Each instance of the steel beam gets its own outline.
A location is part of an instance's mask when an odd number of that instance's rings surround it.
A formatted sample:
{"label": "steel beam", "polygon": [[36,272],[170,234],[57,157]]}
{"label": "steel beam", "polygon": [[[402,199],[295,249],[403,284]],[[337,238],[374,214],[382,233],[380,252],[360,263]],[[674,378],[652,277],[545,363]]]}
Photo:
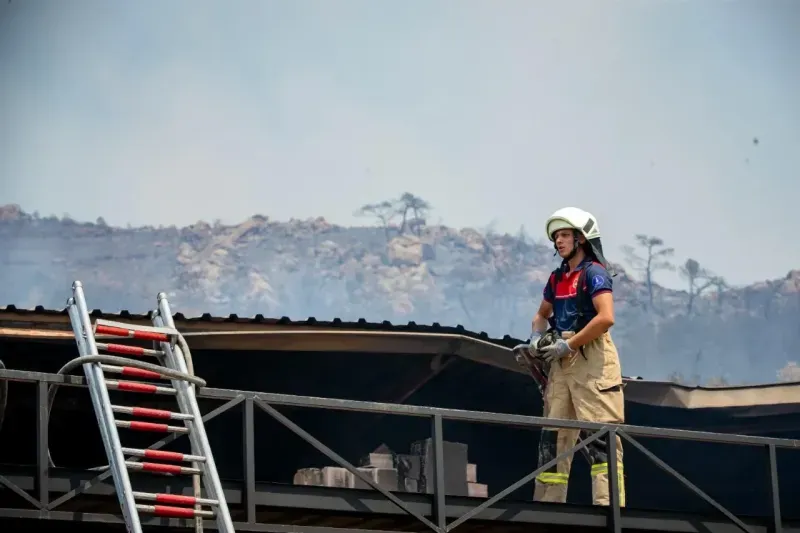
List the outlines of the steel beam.
{"label": "steel beam", "polygon": [[769,490],[771,501],[772,516],[771,533],[783,533],[782,521],[780,502],[778,470],[777,465],[777,454],[775,446],[769,444],[768,449]]}
{"label": "steel beam", "polygon": [[[782,523],[777,486],[776,448],[800,448],[800,440],[768,438],[694,431],[547,419],[538,417],[358,401],[204,388],[198,391],[198,396],[228,402],[202,417],[206,421],[243,402],[243,444],[244,482],[225,485],[223,493],[232,506],[241,506],[246,522],[238,523],[235,529],[245,531],[290,531],[292,526],[312,530],[304,526],[261,524],[256,522],[258,506],[346,513],[373,513],[385,516],[409,515],[438,533],[444,533],[471,519],[577,526],[588,528],[601,528],[616,532],[626,529],[658,531],[695,531],[800,532],[798,528]],[[563,504],[508,503],[499,501],[549,466],[544,465],[475,507],[475,499],[459,497],[446,498],[443,489],[442,424],[443,420],[452,420],[532,428],[545,426],[589,430],[594,436],[551,461],[580,449],[590,441],[608,434],[610,465],[611,504],[609,508],[597,507],[586,508]],[[287,406],[407,416],[425,417],[431,420],[434,445],[436,489],[433,495],[389,492],[376,484],[346,460],[279,412],[274,406]],[[758,446],[768,451],[768,471],[773,507],[771,516],[757,521],[739,519],[633,439],[637,436]],[[82,484],[58,475],[47,463],[48,440],[46,402],[48,384],[86,387],[86,380],[78,377],[23,371],[0,370],[0,379],[38,383],[37,466],[31,476],[0,476],[0,484],[21,496],[38,509],[0,509],[0,518],[50,518],[60,520],[119,521],[114,515],[63,512],[52,510],[79,494],[115,496],[114,488],[106,480],[111,473],[106,472]],[[346,468],[373,488],[375,492],[317,487],[276,487],[256,483],[253,477],[255,456],[253,432],[255,405],[340,465]],[[725,521],[698,516],[678,517],[670,513],[644,513],[626,508],[621,510],[617,490],[615,435],[620,436],[724,515]],[[191,486],[170,487],[170,492],[191,494]],[[156,450],[178,437],[174,434],[150,447]],[[333,533],[349,530],[326,528],[319,529]],[[59,493],[60,497],[50,502],[50,495]],[[40,499],[33,498],[29,492],[36,492]],[[448,518],[456,519],[447,525]]]}
{"label": "steel beam", "polygon": [[[395,519],[404,519],[404,513],[377,493],[367,490],[264,484],[259,484],[256,490],[256,499],[260,505],[281,506],[286,517],[292,517],[293,508],[298,519],[316,510],[329,516],[352,517],[353,513],[366,514],[365,521],[377,516],[385,517],[390,524]],[[607,510],[599,507],[527,502],[501,502],[477,516],[479,520],[518,524],[535,524],[543,526],[567,526],[601,530],[607,528]],[[623,508],[620,526],[625,530],[700,533],[740,533],[740,528],[722,518],[657,511],[639,511]],[[3,519],[15,518],[83,522],[121,523],[121,517],[111,513],[92,513],[0,508],[0,530],[3,530]],[[311,533],[314,529],[306,526],[238,522],[234,524],[237,531],[301,531]],[[473,508],[475,499],[449,496],[446,511],[447,518],[457,518]],[[402,494],[398,496],[419,513],[430,513],[433,507],[431,495]],[[746,520],[746,524],[753,533],[770,533],[770,526],[763,521]],[[225,490],[235,514],[241,497],[240,490]],[[800,524],[794,523],[783,525],[783,533],[800,533]],[[170,525],[190,528],[193,521],[171,520]],[[143,525],[166,525],[164,518],[151,521],[143,520]],[[112,499],[113,487],[107,489],[109,508],[118,507]],[[323,528],[331,533],[344,533],[352,530]],[[206,521],[204,527],[215,530],[215,523]],[[188,481],[185,485],[185,494],[191,494],[191,485]],[[375,533],[375,529],[356,529],[361,533]],[[33,483],[33,475],[28,482]]]}
{"label": "steel beam", "polygon": [[[745,445],[758,447],[772,445],[778,448],[800,449],[800,439],[786,439],[706,432],[702,431],[586,422],[571,420],[549,419],[542,417],[432,407],[405,405],[364,401],[277,394],[227,389],[203,388],[198,391],[198,398],[229,400],[239,397],[259,399],[273,406],[285,406],[298,407],[429,418],[438,415],[447,420],[529,428],[552,427],[596,431],[608,428],[624,431],[629,436]],[[66,376],[30,371],[0,370],[0,380],[7,379],[14,381],[43,381],[69,386],[86,386],[84,379],[76,376]]]}

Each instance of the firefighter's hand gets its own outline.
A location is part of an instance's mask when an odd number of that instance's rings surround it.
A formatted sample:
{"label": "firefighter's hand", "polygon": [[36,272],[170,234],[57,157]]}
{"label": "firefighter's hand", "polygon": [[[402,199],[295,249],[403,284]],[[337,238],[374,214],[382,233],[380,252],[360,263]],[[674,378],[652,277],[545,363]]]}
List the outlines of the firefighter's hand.
{"label": "firefighter's hand", "polygon": [[512,350],[516,358],[527,356],[531,355],[531,347],[529,343],[524,343],[515,346]]}
{"label": "firefighter's hand", "polygon": [[536,357],[539,350],[539,343],[542,338],[541,334],[537,332],[533,332],[531,336],[526,343],[517,345],[513,349],[514,353],[517,354],[522,353],[530,357]]}
{"label": "firefighter's hand", "polygon": [[544,347],[540,351],[541,357],[545,362],[549,363],[571,355],[576,352],[571,348],[566,340],[559,338],[554,343]]}
{"label": "firefighter's hand", "polygon": [[539,345],[543,337],[541,333],[533,332],[527,343],[528,347],[528,351],[530,355],[534,355],[540,350]]}
{"label": "firefighter's hand", "polygon": [[516,345],[512,350],[514,354],[516,362],[524,369],[528,370],[533,361],[532,362],[532,358],[531,345],[528,343]]}

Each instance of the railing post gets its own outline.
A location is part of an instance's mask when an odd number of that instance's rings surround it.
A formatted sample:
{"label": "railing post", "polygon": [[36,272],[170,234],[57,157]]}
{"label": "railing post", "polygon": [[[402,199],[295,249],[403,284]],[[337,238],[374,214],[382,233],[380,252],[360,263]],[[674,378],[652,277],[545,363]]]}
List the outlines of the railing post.
{"label": "railing post", "polygon": [[36,442],[37,456],[36,489],[38,494],[38,498],[43,508],[47,509],[49,505],[49,439],[48,422],[49,418],[48,407],[48,384],[44,381],[37,381],[37,444]]}
{"label": "railing post", "polygon": [[608,483],[609,497],[609,506],[607,524],[607,528],[610,532],[617,533],[621,533],[620,487],[619,470],[619,465],[617,461],[617,431],[615,427],[608,431],[607,438]]}
{"label": "railing post", "polygon": [[782,533],[782,521],[780,503],[779,482],[777,466],[777,457],[776,446],[773,444],[767,444],[768,453],[769,475],[769,481],[770,485],[769,492],[771,499],[771,507],[772,523],[769,531],[772,533]]}
{"label": "railing post", "polygon": [[434,487],[433,492],[434,498],[433,517],[436,525],[441,533],[445,533],[447,527],[446,520],[446,494],[444,468],[443,437],[443,420],[441,414],[435,414],[432,418],[432,435],[434,466]]}
{"label": "railing post", "polygon": [[244,483],[243,502],[246,512],[246,523],[256,523],[255,459],[254,430],[254,402],[252,397],[248,397],[244,399],[243,418],[243,477]]}

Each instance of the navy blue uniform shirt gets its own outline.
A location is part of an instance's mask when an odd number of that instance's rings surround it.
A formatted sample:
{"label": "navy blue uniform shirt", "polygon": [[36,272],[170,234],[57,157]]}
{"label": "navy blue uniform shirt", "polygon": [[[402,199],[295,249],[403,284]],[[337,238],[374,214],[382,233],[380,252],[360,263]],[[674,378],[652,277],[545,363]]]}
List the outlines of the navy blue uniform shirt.
{"label": "navy blue uniform shirt", "polygon": [[[580,273],[585,268],[587,273],[584,278],[585,288],[588,292],[590,300],[599,294],[612,291],[612,280],[607,270],[602,264],[595,262],[590,258],[586,258],[571,272],[567,272],[569,266],[565,261],[560,268],[552,272],[543,292],[543,299],[553,305],[553,316],[555,327],[559,332],[570,331],[575,331],[577,316],[577,306],[578,284]],[[591,304],[585,311],[587,321],[592,319],[598,314]],[[561,280],[555,285],[555,276],[559,269],[562,273]]]}

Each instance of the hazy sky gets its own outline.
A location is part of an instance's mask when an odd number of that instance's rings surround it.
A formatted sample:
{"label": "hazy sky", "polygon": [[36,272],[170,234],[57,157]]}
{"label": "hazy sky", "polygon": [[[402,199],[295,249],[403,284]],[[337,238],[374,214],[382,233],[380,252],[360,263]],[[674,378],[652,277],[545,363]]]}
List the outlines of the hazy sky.
{"label": "hazy sky", "polygon": [[348,225],[357,206],[412,191],[435,205],[434,220],[457,226],[484,226],[495,220],[497,229],[515,231],[523,224],[539,238],[548,212],[565,205],[579,205],[597,214],[610,260],[621,260],[619,247],[639,232],[659,235],[676,248],[679,261],[691,255],[736,283],[781,276],[800,265],[796,207],[800,189],[800,1],[516,0],[295,0],[213,1],[1,0],[0,5],[0,203],[20,203],[26,210],[92,220],[101,215],[111,224],[189,224],[199,219],[237,222],[257,212],[276,218],[321,216]]}

